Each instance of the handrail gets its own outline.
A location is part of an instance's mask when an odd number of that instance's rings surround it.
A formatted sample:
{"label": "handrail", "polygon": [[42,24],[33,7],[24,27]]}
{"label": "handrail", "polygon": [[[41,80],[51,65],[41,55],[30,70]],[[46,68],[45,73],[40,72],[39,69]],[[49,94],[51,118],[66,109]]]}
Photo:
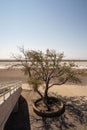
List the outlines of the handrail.
{"label": "handrail", "polygon": [[[4,101],[5,103],[5,100],[14,93],[17,89],[21,87],[22,81],[18,81],[20,82],[17,82],[13,84],[7,86],[7,88],[5,85],[5,88],[9,89],[5,91],[0,94],[0,98],[1,96],[3,98],[1,103],[0,103],[1,105]],[[6,94],[8,94],[8,97],[6,98]]]}
{"label": "handrail", "polygon": [[13,82],[6,85],[6,84],[0,88],[0,90],[4,89],[5,88],[9,88],[15,84],[18,84],[23,82],[21,81],[16,81],[18,82]]}
{"label": "handrail", "polygon": [[3,86],[7,86],[8,83],[8,85],[19,82],[19,80],[14,80],[16,81],[12,81],[0,82],[0,88],[3,88]]}

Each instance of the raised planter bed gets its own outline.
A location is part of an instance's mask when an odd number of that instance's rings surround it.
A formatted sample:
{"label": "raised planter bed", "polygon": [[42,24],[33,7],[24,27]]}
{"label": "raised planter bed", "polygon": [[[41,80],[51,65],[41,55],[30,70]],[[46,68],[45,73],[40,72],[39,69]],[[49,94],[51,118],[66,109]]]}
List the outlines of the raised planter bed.
{"label": "raised planter bed", "polygon": [[65,106],[62,101],[58,99],[55,97],[49,97],[49,105],[51,109],[52,110],[48,111],[44,103],[43,104],[43,100],[41,98],[36,100],[33,104],[33,109],[36,114],[43,117],[52,117],[59,116],[63,114],[65,110]]}

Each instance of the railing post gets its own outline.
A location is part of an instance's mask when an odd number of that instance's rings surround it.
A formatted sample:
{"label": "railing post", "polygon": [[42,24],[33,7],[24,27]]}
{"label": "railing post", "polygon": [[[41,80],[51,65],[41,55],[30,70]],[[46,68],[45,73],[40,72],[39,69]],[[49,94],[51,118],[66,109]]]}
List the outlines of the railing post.
{"label": "railing post", "polygon": [[9,92],[11,97],[11,87],[9,87],[9,91],[10,90]]}
{"label": "railing post", "polygon": [[3,103],[5,100],[5,93],[3,96]]}
{"label": "railing post", "polygon": [[9,96],[11,96],[20,86],[21,88],[22,82],[17,82],[17,83],[9,85],[7,85],[7,87],[3,86],[2,91],[3,89],[2,95],[1,93],[0,97],[2,97],[2,101],[4,102],[8,97]]}

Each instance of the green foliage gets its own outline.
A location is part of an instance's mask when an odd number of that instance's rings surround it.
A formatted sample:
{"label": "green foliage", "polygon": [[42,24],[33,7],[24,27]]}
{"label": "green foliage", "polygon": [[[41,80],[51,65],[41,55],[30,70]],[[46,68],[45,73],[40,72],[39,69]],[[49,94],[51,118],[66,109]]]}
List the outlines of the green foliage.
{"label": "green foliage", "polygon": [[30,86],[31,84],[35,92],[39,87],[41,84],[42,86],[42,83],[39,79],[33,78],[29,78],[28,84],[29,82]]}
{"label": "green foliage", "polygon": [[[48,94],[48,89],[53,86],[56,85],[61,85],[67,82],[81,83],[79,82],[81,82],[79,78],[79,75],[81,75],[85,73],[82,71],[78,71],[80,70],[75,69],[75,64],[73,62],[69,63],[63,62],[63,60],[64,54],[62,53],[58,53],[54,50],[50,50],[48,49],[44,52],[40,51],[30,50],[25,51],[24,49],[21,49],[22,55],[23,53],[23,59],[22,56],[20,60],[23,66],[23,71],[28,75],[29,79],[29,84],[31,84],[33,86],[34,90],[38,92],[38,93],[41,97],[45,95],[45,98]],[[44,95],[42,95],[39,91],[38,87],[43,84],[44,84]]]}

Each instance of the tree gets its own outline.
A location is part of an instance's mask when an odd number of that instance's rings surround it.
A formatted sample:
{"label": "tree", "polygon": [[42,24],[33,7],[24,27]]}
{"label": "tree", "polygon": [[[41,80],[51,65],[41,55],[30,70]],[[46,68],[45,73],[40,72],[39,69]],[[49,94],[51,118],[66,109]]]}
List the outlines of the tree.
{"label": "tree", "polygon": [[[78,70],[74,68],[74,64],[70,63],[67,63],[63,62],[63,57],[64,57],[63,53],[58,53],[54,50],[50,50],[48,49],[44,52],[40,51],[30,50],[25,51],[22,47],[20,50],[22,54],[22,56],[18,59],[20,60],[23,67],[23,71],[28,75],[28,83],[31,84],[35,92],[36,91],[38,93],[44,102],[48,109],[48,111],[50,110],[49,103],[49,95],[48,93],[50,88],[54,86],[55,85],[62,85],[66,83],[67,82],[74,82],[76,83],[81,82],[79,78],[78,79],[79,72]],[[44,86],[44,93],[42,94],[39,89],[40,86]]]}

